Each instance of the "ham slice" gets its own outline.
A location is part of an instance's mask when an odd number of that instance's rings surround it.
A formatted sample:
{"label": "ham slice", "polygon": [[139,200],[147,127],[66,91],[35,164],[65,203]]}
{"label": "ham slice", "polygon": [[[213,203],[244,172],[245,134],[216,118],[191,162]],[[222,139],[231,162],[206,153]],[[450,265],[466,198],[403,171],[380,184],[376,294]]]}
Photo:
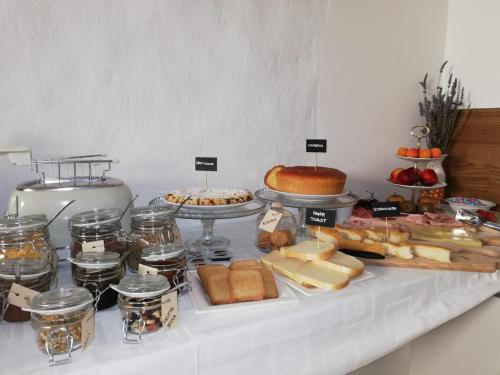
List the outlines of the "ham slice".
{"label": "ham slice", "polygon": [[418,214],[412,214],[408,215],[405,219],[406,222],[415,224],[436,226],[447,227],[463,227],[463,225],[452,217],[445,214],[436,214],[427,212],[422,215]]}

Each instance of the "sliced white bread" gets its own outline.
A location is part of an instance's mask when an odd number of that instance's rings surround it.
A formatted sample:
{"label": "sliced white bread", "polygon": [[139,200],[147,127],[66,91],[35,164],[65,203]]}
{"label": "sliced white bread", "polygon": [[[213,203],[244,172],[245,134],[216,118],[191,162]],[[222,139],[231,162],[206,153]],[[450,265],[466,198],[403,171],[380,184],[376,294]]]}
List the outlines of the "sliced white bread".
{"label": "sliced white bread", "polygon": [[268,254],[263,256],[260,260],[263,265],[270,269],[272,269],[272,265],[278,261],[283,259],[286,257],[277,250],[273,250]]}
{"label": "sliced white bread", "polygon": [[266,255],[261,258],[261,262],[268,268],[281,274],[292,279],[296,270],[305,264],[305,262],[301,260],[287,257],[282,254],[278,251],[273,251]]}
{"label": "sliced white bread", "polygon": [[338,241],[344,236],[333,228],[331,228],[323,227],[323,228],[316,226],[309,226],[308,229],[308,233],[312,236],[316,237],[317,238],[321,241],[327,242],[335,244],[338,244]]}
{"label": "sliced white bread", "polygon": [[413,254],[411,248],[409,244],[399,244],[385,243],[381,243],[382,245],[385,249],[385,254],[387,255],[396,257],[404,259],[411,259],[413,258]]}
{"label": "sliced white bread", "polygon": [[307,240],[292,246],[282,247],[280,251],[284,256],[299,259],[305,261],[312,260],[327,259],[334,255],[336,251],[335,244],[327,242],[315,240]]}
{"label": "sliced white bread", "polygon": [[451,253],[448,249],[436,246],[428,245],[415,245],[411,245],[413,253],[415,256],[447,263],[451,263],[450,257]]}
{"label": "sliced white bread", "polygon": [[352,277],[358,276],[363,272],[364,268],[364,263],[358,259],[352,256],[345,254],[338,250],[334,256],[326,260],[318,260],[312,261],[312,263],[326,268],[329,268],[335,271],[345,273]]}
{"label": "sliced white bread", "polygon": [[310,262],[309,261],[295,271],[293,278],[296,281],[304,285],[309,286],[309,285],[326,290],[336,290],[344,288],[349,284],[350,276],[346,273],[338,272],[326,267],[321,266]]}

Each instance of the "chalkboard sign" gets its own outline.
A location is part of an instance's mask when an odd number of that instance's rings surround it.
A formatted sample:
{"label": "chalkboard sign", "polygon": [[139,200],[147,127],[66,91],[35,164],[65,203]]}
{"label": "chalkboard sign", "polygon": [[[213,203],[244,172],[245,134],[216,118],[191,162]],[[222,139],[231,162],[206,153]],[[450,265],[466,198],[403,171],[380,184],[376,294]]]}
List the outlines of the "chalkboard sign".
{"label": "chalkboard sign", "polygon": [[375,202],[371,204],[371,205],[373,212],[373,217],[378,218],[391,217],[400,216],[400,207],[398,202]]}
{"label": "chalkboard sign", "polygon": [[336,210],[329,210],[314,208],[307,208],[306,213],[305,224],[326,227],[333,227],[335,224],[336,214]]}
{"label": "chalkboard sign", "polygon": [[325,139],[307,139],[306,142],[306,152],[312,152],[319,153],[317,152],[326,153],[327,149],[327,140]]}
{"label": "chalkboard sign", "polygon": [[195,157],[195,170],[198,171],[217,171],[217,158],[215,157]]}

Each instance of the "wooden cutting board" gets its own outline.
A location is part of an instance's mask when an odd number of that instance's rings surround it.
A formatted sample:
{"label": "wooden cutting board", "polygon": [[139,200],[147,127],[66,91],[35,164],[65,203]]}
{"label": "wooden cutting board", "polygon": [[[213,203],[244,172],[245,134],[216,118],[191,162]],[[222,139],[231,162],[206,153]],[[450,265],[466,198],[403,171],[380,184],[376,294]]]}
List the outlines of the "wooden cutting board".
{"label": "wooden cutting board", "polygon": [[358,258],[364,263],[368,265],[373,265],[387,267],[394,267],[413,268],[426,269],[475,272],[483,272],[490,273],[495,272],[500,264],[500,259],[498,261],[494,258],[478,254],[462,253],[457,253],[453,252],[451,256],[451,263],[445,263],[416,257],[412,259],[404,259],[392,257],[387,257],[384,259],[374,259]]}

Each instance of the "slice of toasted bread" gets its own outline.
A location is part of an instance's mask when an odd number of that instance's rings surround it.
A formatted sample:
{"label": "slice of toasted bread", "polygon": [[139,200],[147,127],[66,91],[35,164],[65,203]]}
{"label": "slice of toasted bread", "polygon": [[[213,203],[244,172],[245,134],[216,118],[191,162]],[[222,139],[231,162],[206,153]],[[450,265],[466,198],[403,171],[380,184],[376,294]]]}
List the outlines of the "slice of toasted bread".
{"label": "slice of toasted bread", "polygon": [[265,293],[264,283],[261,274],[259,270],[245,269],[241,269],[239,270],[234,270],[229,272],[229,282],[231,293],[231,298],[233,302],[240,302],[261,300],[264,299]]}
{"label": "slice of toasted bread", "polygon": [[338,272],[326,267],[321,266],[310,262],[308,262],[296,270],[293,277],[296,281],[305,285],[312,285],[318,288],[329,290],[336,290],[344,288],[349,284],[350,276],[346,273]]}
{"label": "slice of toasted bread", "polygon": [[334,256],[326,260],[318,260],[312,261],[312,263],[326,268],[329,268],[335,271],[345,273],[352,277],[358,276],[363,273],[364,267],[364,263],[352,256],[345,254],[338,250]]}
{"label": "slice of toasted bread", "polygon": [[203,287],[208,294],[207,283],[207,277],[210,273],[215,272],[229,272],[229,269],[225,266],[223,265],[212,264],[208,265],[203,265],[197,268],[197,273],[199,277]]}
{"label": "slice of toasted bread", "polygon": [[285,166],[281,165],[277,165],[267,172],[264,179],[264,184],[270,188],[274,190],[278,190],[278,186],[277,175],[278,172],[285,168]]}
{"label": "slice of toasted bread", "polygon": [[261,275],[264,284],[265,294],[264,298],[267,299],[271,299],[278,298],[279,294],[278,290],[273,274],[270,270],[266,269],[260,269],[259,271]]}
{"label": "slice of toasted bread", "polygon": [[230,270],[245,269],[261,269],[264,267],[257,260],[253,259],[250,259],[246,260],[240,260],[232,262],[229,267]]}
{"label": "slice of toasted bread", "polygon": [[281,248],[280,251],[285,256],[299,259],[304,261],[311,260],[327,259],[334,255],[336,251],[335,244],[327,242],[316,240],[306,240],[298,244]]}
{"label": "slice of toasted bread", "polygon": [[229,277],[230,271],[225,272],[223,271],[211,271],[206,277],[206,290],[210,300],[213,305],[232,303],[231,288],[230,289]]}

